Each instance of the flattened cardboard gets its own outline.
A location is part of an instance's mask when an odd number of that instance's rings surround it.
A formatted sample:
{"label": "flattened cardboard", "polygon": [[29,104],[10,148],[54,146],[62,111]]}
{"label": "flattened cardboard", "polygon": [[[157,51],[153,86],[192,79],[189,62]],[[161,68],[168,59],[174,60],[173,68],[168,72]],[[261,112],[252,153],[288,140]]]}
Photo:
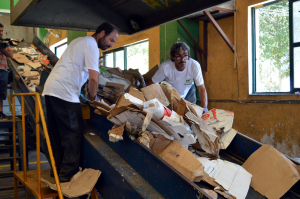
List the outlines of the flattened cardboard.
{"label": "flattened cardboard", "polygon": [[156,65],[145,74],[143,75],[145,82],[150,82],[148,81],[152,80],[152,78],[159,68],[159,65],[158,64]]}
{"label": "flattened cardboard", "polygon": [[108,131],[109,137],[109,141],[114,142],[116,142],[120,140],[123,140],[123,136],[124,128],[126,123],[125,123],[120,126],[114,125],[111,130]]}
{"label": "flattened cardboard", "polygon": [[[85,171],[80,171],[76,174],[73,177],[70,182],[60,183],[62,192],[65,197],[71,198],[78,197],[87,194],[92,191],[92,190],[96,183],[101,173],[101,171],[88,168],[83,170]],[[46,173],[49,175],[42,175],[41,181],[46,184],[52,189],[57,191],[57,189],[54,178],[50,177],[49,173]]]}
{"label": "flattened cardboard", "polygon": [[230,129],[232,130],[228,130],[230,131],[224,135],[219,139],[220,145],[220,149],[225,149],[229,146],[233,139],[236,135],[237,134],[237,130],[233,129]]}
{"label": "flattened cardboard", "polygon": [[170,103],[165,95],[163,91],[158,83],[156,83],[143,88],[141,88],[141,90],[145,97],[147,101],[155,98],[160,101],[163,105],[167,107]]}
{"label": "flattened cardboard", "polygon": [[143,101],[144,103],[145,101],[145,99],[143,93],[133,87],[130,87],[129,91],[129,95],[130,94],[135,97]]}
{"label": "flattened cardboard", "polygon": [[14,54],[13,55],[13,59],[20,64],[24,64],[30,62],[30,61],[25,55],[18,53]]}
{"label": "flattened cardboard", "polygon": [[103,103],[99,102],[94,100],[93,102],[94,106],[96,106],[97,108],[97,106],[102,108],[106,110],[107,111],[111,110],[111,108]]}
{"label": "flattened cardboard", "polygon": [[29,62],[25,64],[31,67],[31,68],[36,69],[39,67],[41,67],[41,64],[38,62]]}
{"label": "flattened cardboard", "polygon": [[187,107],[186,109],[187,106],[185,100],[181,98],[178,106],[176,111],[178,115],[182,115],[181,116],[185,115],[185,114],[187,110],[186,111]]}
{"label": "flattened cardboard", "polygon": [[[190,180],[194,182],[200,182],[204,174],[204,170],[202,165],[192,153],[187,149],[180,144],[176,139],[170,142],[170,139],[169,141],[165,138],[161,136],[158,136],[156,141],[151,143],[150,146],[152,146],[151,150],[156,151],[156,152],[159,156],[171,165],[177,170]],[[164,149],[162,148],[167,147]]]}
{"label": "flattened cardboard", "polygon": [[105,86],[112,86],[116,88],[116,91],[113,91],[117,94],[122,93],[124,90],[125,85],[111,82],[106,82]]}
{"label": "flattened cardboard", "polygon": [[278,199],[286,193],[300,178],[300,166],[295,164],[281,153],[271,146],[264,144],[251,155],[242,166],[250,173],[253,175],[251,183],[251,187],[252,187],[261,194],[271,199]]}

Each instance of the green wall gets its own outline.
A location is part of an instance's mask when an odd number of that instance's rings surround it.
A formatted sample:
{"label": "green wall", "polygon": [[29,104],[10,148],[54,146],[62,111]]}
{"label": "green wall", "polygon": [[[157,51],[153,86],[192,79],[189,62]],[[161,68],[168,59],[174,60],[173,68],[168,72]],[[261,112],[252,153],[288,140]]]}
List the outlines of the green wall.
{"label": "green wall", "polygon": [[164,62],[165,60],[170,59],[170,50],[173,44],[177,42],[177,22],[175,21],[160,26],[160,63]]}
{"label": "green wall", "polygon": [[67,33],[67,40],[68,44],[73,40],[79,37],[83,37],[87,36],[87,32],[81,31],[72,31],[68,30]]}
{"label": "green wall", "polygon": [[[196,41],[198,44],[199,42],[199,21],[195,20],[194,21],[187,19],[181,19],[180,21],[183,25],[188,31]],[[194,48],[195,44],[193,41],[179,24],[177,22],[178,35],[178,39],[179,37],[181,41],[187,43],[187,44],[190,48],[190,56],[193,58],[195,58],[195,53]]]}
{"label": "green wall", "polygon": [[[193,41],[184,30],[177,21],[174,21],[160,26],[160,63],[168,59],[170,59],[170,50],[173,44],[177,42],[185,42],[190,48],[190,54],[192,58],[196,58],[195,57],[194,47],[195,45]],[[196,21],[192,21],[188,19],[181,19],[180,21],[183,25],[189,32],[197,42],[198,44],[199,42],[199,22],[195,20]]]}
{"label": "green wall", "polygon": [[0,9],[5,9],[9,10],[10,8],[10,0],[0,0],[1,4],[0,2]]}
{"label": "green wall", "polygon": [[39,30],[39,37],[42,42],[44,42],[43,39],[48,32],[49,31],[44,28],[39,28],[38,32]]}

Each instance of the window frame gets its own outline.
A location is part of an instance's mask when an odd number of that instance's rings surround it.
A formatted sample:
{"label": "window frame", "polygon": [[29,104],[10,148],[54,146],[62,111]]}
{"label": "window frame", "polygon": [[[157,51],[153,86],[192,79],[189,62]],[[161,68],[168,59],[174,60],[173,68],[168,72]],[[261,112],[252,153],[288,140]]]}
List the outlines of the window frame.
{"label": "window frame", "polygon": [[59,45],[54,47],[54,49],[55,53],[54,53],[57,57],[57,50],[58,48],[63,46],[64,45],[68,45],[67,42],[65,42]]}
{"label": "window frame", "polygon": [[290,91],[288,92],[257,92],[256,89],[256,71],[256,21],[255,10],[260,8],[281,2],[281,0],[277,0],[270,2],[256,6],[251,7],[251,26],[252,54],[252,85],[252,94],[278,95],[287,94],[293,94],[298,91],[300,91],[300,88],[295,88],[294,85],[294,48],[296,47],[300,47],[300,42],[294,43],[293,20],[293,3],[299,1],[300,1],[300,0],[288,0],[289,2],[289,41],[290,47],[289,51],[290,61]]}
{"label": "window frame", "polygon": [[106,54],[113,53],[113,67],[116,68],[116,60],[115,53],[119,51],[124,50],[124,70],[127,70],[127,48],[131,46],[141,44],[139,43],[150,42],[148,41],[150,40],[146,39],[144,40],[143,40],[121,47],[107,51],[103,52],[104,59],[104,63],[106,63]]}

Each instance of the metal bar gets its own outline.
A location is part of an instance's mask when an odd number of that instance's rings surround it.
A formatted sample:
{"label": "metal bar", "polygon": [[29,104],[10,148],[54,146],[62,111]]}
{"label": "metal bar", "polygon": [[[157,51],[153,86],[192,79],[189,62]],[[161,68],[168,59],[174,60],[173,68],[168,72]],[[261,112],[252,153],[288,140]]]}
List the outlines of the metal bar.
{"label": "metal bar", "polygon": [[200,50],[204,55],[206,58],[207,56],[206,52],[203,51],[203,50],[192,36],[188,31],[178,19],[177,21],[180,25],[185,31],[188,35],[193,41],[195,44],[196,45],[198,46]]}
{"label": "metal bar", "polygon": [[[207,16],[203,14],[203,15],[198,16],[190,19],[191,20],[201,20],[199,19],[203,18]],[[209,13],[211,14],[211,15],[219,13],[219,11],[213,11]]]}
{"label": "metal bar", "polygon": [[26,155],[26,140],[25,129],[26,131],[25,126],[25,97],[23,96],[21,96],[21,100],[22,116],[22,128],[23,144],[23,166],[24,178],[24,182],[27,182],[27,172]]}
{"label": "metal bar", "polygon": [[9,105],[10,110],[12,113],[12,107],[10,99],[8,92],[6,94],[8,103]]}
{"label": "metal bar", "polygon": [[229,39],[221,28],[212,16],[206,9],[204,12],[204,13],[208,18],[209,20],[219,33],[224,40],[231,50],[233,52],[234,52],[233,45]]}
{"label": "metal bar", "polygon": [[40,113],[42,124],[44,130],[44,134],[45,136],[48,149],[51,162],[51,165],[53,170],[55,181],[57,186],[58,194],[60,199],[63,199],[63,197],[60,184],[58,177],[57,170],[55,165],[55,161],[53,155],[53,153],[51,145],[49,136],[45,119],[44,114],[41,103],[40,95],[37,92],[36,94],[36,101],[37,101]]}
{"label": "metal bar", "polygon": [[[13,96],[12,99],[12,103],[13,109],[12,113],[13,121],[13,150],[14,162],[13,160],[14,164],[14,173],[16,173],[17,172],[16,167],[17,167],[16,160],[16,126],[15,109],[15,96]],[[16,176],[14,174],[14,198],[17,199],[18,199],[18,184]]]}
{"label": "metal bar", "polygon": [[35,106],[36,112],[36,145],[37,161],[37,186],[38,190],[37,193],[40,197],[41,193],[41,173],[40,156],[40,132],[39,115],[39,109],[37,99],[36,100]]}
{"label": "metal bar", "polygon": [[21,93],[11,95],[13,96],[35,96],[37,94],[41,95],[40,94],[35,92],[33,93]]}
{"label": "metal bar", "polygon": [[234,10],[224,8],[218,7],[214,7],[212,8],[211,9],[211,10],[220,11],[228,13],[234,13]]}

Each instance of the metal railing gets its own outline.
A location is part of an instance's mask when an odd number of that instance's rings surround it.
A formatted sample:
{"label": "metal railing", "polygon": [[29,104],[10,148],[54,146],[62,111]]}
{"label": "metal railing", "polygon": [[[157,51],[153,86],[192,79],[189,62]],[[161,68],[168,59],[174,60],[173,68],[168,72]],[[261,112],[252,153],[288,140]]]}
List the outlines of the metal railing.
{"label": "metal railing", "polygon": [[35,114],[36,126],[36,141],[37,163],[37,190],[38,198],[41,198],[41,176],[40,153],[40,117],[41,119],[42,125],[48,149],[55,180],[57,188],[59,199],[63,199],[63,195],[61,189],[54,158],[46,124],[44,113],[41,103],[40,94],[38,93],[21,93],[17,94],[12,94],[12,106],[13,128],[13,150],[14,160],[13,158],[14,164],[14,189],[15,199],[19,198],[18,197],[18,184],[16,176],[17,171],[16,164],[16,128],[15,105],[15,96],[21,96],[22,118],[22,124],[23,146],[23,173],[25,185],[27,181],[26,150],[25,127],[25,96],[35,96],[35,108],[36,116]]}

